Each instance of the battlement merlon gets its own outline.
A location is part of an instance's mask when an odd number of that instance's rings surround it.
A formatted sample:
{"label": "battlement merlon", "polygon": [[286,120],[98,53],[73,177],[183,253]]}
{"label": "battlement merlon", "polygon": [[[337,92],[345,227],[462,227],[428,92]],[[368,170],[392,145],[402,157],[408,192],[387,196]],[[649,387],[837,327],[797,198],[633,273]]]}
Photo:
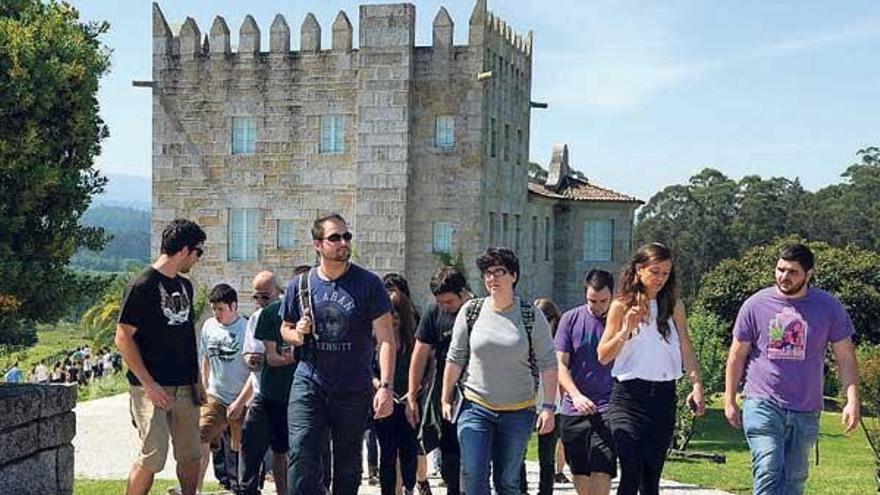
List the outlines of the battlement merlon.
{"label": "battlement merlon", "polygon": [[[161,76],[160,69],[168,67],[167,59],[178,56],[183,60],[215,56],[241,55],[245,57],[255,57],[261,54],[260,29],[252,16],[246,16],[239,31],[239,44],[237,50],[232,50],[229,28],[222,16],[215,17],[204,44],[200,30],[193,17],[187,17],[178,34],[173,33],[158,3],[152,3],[152,19],[154,80]],[[409,3],[360,5],[359,48],[369,48],[415,46],[415,6]],[[476,0],[469,22],[468,46],[503,46],[512,53],[519,53],[530,59],[532,52],[532,34],[519,35],[506,23],[487,9],[486,0]],[[447,10],[441,7],[434,19],[432,44],[434,48],[452,47],[454,24]],[[348,52],[352,50],[352,27],[345,13],[340,11],[332,26],[332,52]],[[278,14],[274,18],[270,31],[270,54],[290,54],[290,28],[282,15]],[[321,27],[314,15],[309,13],[301,26],[301,52],[321,52]]]}

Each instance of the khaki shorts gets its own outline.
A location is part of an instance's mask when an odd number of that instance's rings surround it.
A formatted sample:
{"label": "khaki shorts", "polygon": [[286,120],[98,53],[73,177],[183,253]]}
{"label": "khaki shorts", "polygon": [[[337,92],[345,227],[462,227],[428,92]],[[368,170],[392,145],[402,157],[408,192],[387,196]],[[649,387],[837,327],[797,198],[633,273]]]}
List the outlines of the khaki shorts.
{"label": "khaki shorts", "polygon": [[236,420],[230,420],[227,416],[227,406],[214,396],[208,394],[206,404],[201,406],[199,422],[200,437],[202,444],[210,444],[220,436],[227,427],[229,428],[231,440],[231,449],[237,452],[240,450],[241,440],[241,430],[243,421],[245,414],[243,414]]}
{"label": "khaki shorts", "polygon": [[172,399],[171,408],[167,410],[157,409],[147,397],[142,386],[130,386],[130,410],[133,421],[138,431],[140,440],[140,449],[136,462],[144,469],[155,474],[163,470],[167,456],[170,437],[172,442],[174,459],[179,463],[200,460],[199,423],[199,407],[193,398],[191,386],[169,386],[163,387]]}

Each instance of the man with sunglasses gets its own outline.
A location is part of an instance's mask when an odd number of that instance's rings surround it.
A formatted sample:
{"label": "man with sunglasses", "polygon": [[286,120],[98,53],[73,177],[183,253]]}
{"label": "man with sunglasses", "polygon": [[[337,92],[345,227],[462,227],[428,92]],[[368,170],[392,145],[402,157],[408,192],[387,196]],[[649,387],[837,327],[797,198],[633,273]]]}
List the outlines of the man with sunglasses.
{"label": "man with sunglasses", "polygon": [[[304,274],[307,284],[297,276],[288,285],[281,308],[282,334],[285,341],[300,348],[301,356],[290,392],[288,422],[291,453],[288,490],[292,493],[322,494],[321,455],[325,452],[328,435],[333,444],[333,494],[353,495],[357,493],[361,475],[361,443],[372,398],[374,417],[378,419],[391,415],[393,404],[391,385],[395,364],[395,348],[390,301],[381,279],[376,275],[350,262],[352,236],[344,219],[339,214],[329,214],[316,219],[312,229],[313,246],[319,257],[319,266]],[[373,396],[371,363],[374,349],[373,335],[379,347],[380,386]],[[308,287],[308,293],[300,294],[300,287]]]}
{"label": "man with sunglasses", "polygon": [[129,475],[126,493],[132,495],[145,495],[150,491],[155,473],[162,471],[167,456],[169,439],[173,439],[174,455],[177,462],[177,474],[184,495],[195,495],[200,463],[199,408],[206,395],[199,382],[193,308],[194,292],[192,283],[179,274],[189,272],[202,256],[206,234],[195,222],[177,218],[162,231],[161,252],[159,258],[136,277],[125,289],[116,331],[115,342],[129,370],[131,413],[140,438],[139,454]]}

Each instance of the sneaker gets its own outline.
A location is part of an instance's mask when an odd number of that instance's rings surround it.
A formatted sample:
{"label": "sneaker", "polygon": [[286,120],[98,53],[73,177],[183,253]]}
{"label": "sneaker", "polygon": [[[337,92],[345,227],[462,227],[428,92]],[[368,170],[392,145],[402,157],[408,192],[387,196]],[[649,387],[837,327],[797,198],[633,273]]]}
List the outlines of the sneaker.
{"label": "sneaker", "polygon": [[421,481],[417,482],[417,486],[416,486],[419,495],[432,495],[429,483],[426,479],[425,481]]}
{"label": "sneaker", "polygon": [[377,476],[373,474],[372,474],[368,477],[367,484],[370,486],[378,486],[379,484],[379,480]]}
{"label": "sneaker", "polygon": [[555,483],[571,483],[571,481],[566,477],[564,473],[560,472],[557,472],[555,476],[555,480],[554,478]]}

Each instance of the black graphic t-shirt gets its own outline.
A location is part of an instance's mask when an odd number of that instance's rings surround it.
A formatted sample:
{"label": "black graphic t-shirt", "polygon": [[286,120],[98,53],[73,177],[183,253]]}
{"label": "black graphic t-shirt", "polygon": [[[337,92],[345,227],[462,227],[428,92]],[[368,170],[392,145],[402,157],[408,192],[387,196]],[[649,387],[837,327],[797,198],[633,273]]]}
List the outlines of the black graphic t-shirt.
{"label": "black graphic t-shirt", "polygon": [[[147,370],[158,384],[165,386],[187,385],[196,383],[198,375],[196,342],[194,329],[193,300],[193,286],[189,280],[180,276],[170,278],[149,266],[127,286],[124,294],[118,322],[136,327],[134,338]],[[140,385],[139,380],[128,370],[127,378],[132,385]]]}
{"label": "black graphic t-shirt", "polygon": [[448,350],[451,341],[452,331],[457,314],[444,311],[436,304],[432,304],[420,322],[415,337],[419,341],[432,346],[434,352],[436,367],[433,379],[432,398],[439,406],[439,401]]}
{"label": "black graphic t-shirt", "polygon": [[[381,279],[376,275],[356,265],[352,264],[344,275],[333,281],[326,281],[317,276],[317,268],[310,271],[309,282],[313,312],[313,337],[309,338],[301,351],[302,360],[297,367],[295,375],[312,381],[330,392],[363,392],[371,389],[371,363],[374,347],[372,335],[372,321],[391,310],[390,301]],[[283,320],[294,324],[300,319],[299,277],[295,277],[288,285],[279,314]]]}

